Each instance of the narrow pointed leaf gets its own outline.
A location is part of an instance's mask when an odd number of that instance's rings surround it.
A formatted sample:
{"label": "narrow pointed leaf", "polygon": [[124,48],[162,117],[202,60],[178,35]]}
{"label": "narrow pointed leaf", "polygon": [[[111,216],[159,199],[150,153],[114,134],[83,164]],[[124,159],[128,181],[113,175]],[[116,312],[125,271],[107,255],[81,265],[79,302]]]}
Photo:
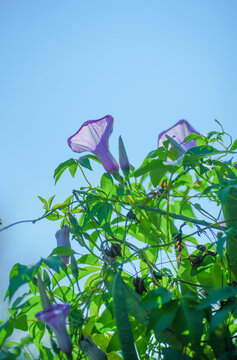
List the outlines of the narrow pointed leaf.
{"label": "narrow pointed leaf", "polygon": [[138,360],[137,354],[135,349],[133,336],[131,326],[129,320],[127,307],[124,288],[123,281],[120,273],[117,273],[115,276],[112,292],[113,299],[114,303],[114,310],[116,322],[118,330],[118,334],[123,354],[125,360]]}

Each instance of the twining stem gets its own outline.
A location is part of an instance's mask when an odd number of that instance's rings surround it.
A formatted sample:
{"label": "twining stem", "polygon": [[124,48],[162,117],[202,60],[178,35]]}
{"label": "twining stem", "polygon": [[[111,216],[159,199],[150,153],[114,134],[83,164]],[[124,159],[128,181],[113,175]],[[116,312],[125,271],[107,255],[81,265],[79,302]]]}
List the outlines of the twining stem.
{"label": "twining stem", "polygon": [[34,224],[39,221],[45,218],[51,214],[58,210],[60,210],[66,207],[69,207],[75,203],[77,203],[77,201],[73,201],[68,204],[64,204],[50,211],[45,213],[45,214],[38,218],[29,220],[24,220],[18,221],[6,226],[1,229],[0,228],[0,232],[5,230],[13,226],[23,223],[30,223]]}
{"label": "twining stem", "polygon": [[[186,216],[173,213],[169,213],[169,217],[187,222],[189,222],[203,226],[216,228],[220,230],[223,230],[223,228],[215,224],[217,223],[210,223],[204,220],[194,219],[196,218],[191,218]],[[166,216],[167,214],[167,212],[163,210],[158,208],[154,208],[141,204],[137,204],[137,206],[141,209],[148,211],[155,212]],[[228,221],[230,221],[229,218]]]}
{"label": "twining stem", "polygon": [[54,277],[54,279],[58,286],[62,294],[64,302],[65,301],[67,301],[66,297],[59,283],[55,277],[55,273],[54,275],[48,266],[46,266],[47,270],[49,271],[52,276],[52,280]]}
{"label": "twining stem", "polygon": [[91,189],[92,187],[92,186],[90,182],[87,178],[79,162],[77,160],[77,165],[78,165],[82,173],[84,178],[88,184]]}

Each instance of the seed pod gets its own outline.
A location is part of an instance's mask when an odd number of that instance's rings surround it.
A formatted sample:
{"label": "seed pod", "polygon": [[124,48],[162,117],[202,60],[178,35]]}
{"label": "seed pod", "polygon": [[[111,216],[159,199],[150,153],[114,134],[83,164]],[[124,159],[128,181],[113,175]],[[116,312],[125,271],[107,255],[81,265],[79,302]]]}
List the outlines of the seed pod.
{"label": "seed pod", "polygon": [[193,268],[197,268],[201,265],[203,260],[203,256],[201,255],[196,255],[192,254],[188,256],[188,258]]}
{"label": "seed pod", "polygon": [[115,243],[113,243],[110,250],[111,256],[111,257],[115,257],[114,258],[118,256],[122,257],[120,256],[122,256],[121,251],[121,246],[119,244]]}
{"label": "seed pod", "polygon": [[126,216],[128,219],[135,220],[137,219],[135,214],[134,214],[132,210],[129,210]]}
{"label": "seed pod", "polygon": [[159,281],[157,280],[162,280],[162,278],[163,274],[161,272],[153,271],[152,276],[153,274],[152,281],[154,284],[154,285],[159,286]]}
{"label": "seed pod", "polygon": [[142,278],[136,277],[138,278],[133,279],[133,285],[135,286],[135,290],[139,295],[143,295],[143,292],[147,292],[147,291],[144,284],[144,279]]}
{"label": "seed pod", "polygon": [[206,250],[206,246],[204,245],[197,245],[196,248],[202,252],[205,252]]}
{"label": "seed pod", "polygon": [[216,256],[217,254],[217,253],[211,250],[209,250],[205,253],[206,257],[207,255]]}

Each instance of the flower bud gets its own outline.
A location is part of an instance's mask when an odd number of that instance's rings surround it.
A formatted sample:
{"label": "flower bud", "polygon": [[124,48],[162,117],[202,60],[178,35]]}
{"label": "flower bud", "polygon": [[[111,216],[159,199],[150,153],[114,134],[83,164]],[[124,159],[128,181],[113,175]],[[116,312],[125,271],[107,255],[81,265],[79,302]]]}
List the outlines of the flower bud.
{"label": "flower bud", "polygon": [[51,306],[51,302],[50,301],[45,290],[44,284],[43,283],[39,274],[37,276],[37,285],[39,289],[41,300],[42,305],[43,309],[45,309]]}
{"label": "flower bud", "polygon": [[[57,240],[57,247],[62,246],[66,247],[71,248],[71,246],[69,238],[69,229],[68,225],[64,225],[61,229],[56,232],[55,236]],[[65,265],[69,264],[69,262],[70,256],[63,256],[61,257]]]}
{"label": "flower bud", "polygon": [[126,151],[124,145],[123,141],[121,136],[119,136],[119,163],[122,170],[124,174],[124,175],[128,176],[130,170],[130,166]]}
{"label": "flower bud", "polygon": [[91,359],[89,360],[106,360],[108,359],[106,354],[98,347],[94,344],[89,336],[85,337],[80,343],[81,348],[86,355]]}

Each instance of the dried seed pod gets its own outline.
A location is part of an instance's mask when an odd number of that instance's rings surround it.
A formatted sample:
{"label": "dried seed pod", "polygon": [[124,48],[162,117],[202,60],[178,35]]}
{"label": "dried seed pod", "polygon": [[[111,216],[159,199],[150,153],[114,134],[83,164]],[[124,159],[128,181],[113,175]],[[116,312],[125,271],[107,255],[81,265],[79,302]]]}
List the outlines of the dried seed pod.
{"label": "dried seed pod", "polygon": [[203,260],[203,256],[200,254],[201,255],[196,255],[192,254],[188,256],[188,258],[193,268],[197,268],[202,264]]}
{"label": "dried seed pod", "polygon": [[202,252],[205,252],[206,250],[206,246],[204,245],[197,245],[196,248]]}
{"label": "dried seed pod", "polygon": [[153,275],[155,278],[155,279],[160,280],[162,279],[163,274],[161,272],[155,271],[154,270]]}
{"label": "dried seed pod", "polygon": [[137,220],[137,218],[135,214],[134,214],[132,210],[129,210],[126,216],[127,218],[133,220]]}
{"label": "dried seed pod", "polygon": [[105,249],[104,252],[106,256],[111,257],[112,257],[110,249]]}
{"label": "dried seed pod", "polygon": [[119,244],[115,243],[113,243],[110,250],[111,256],[111,257],[115,257],[114,258],[118,256],[122,257],[120,256],[122,256],[121,251],[121,246]]}
{"label": "dried seed pod", "polygon": [[211,250],[208,250],[205,254],[206,257],[208,255],[215,256],[217,255],[217,253]]}
{"label": "dried seed pod", "polygon": [[162,280],[162,278],[163,274],[159,272],[155,271],[153,271],[152,283],[153,281],[154,285],[159,286],[159,282],[155,280]]}
{"label": "dried seed pod", "polygon": [[110,248],[105,249],[105,251],[104,252],[106,256],[116,260],[117,256],[121,256],[121,246],[119,244],[113,243]]}
{"label": "dried seed pod", "polygon": [[135,286],[135,290],[139,295],[143,295],[143,292],[147,292],[147,291],[144,284],[144,279],[142,278],[136,277],[138,278],[134,278],[133,281],[133,285]]}

